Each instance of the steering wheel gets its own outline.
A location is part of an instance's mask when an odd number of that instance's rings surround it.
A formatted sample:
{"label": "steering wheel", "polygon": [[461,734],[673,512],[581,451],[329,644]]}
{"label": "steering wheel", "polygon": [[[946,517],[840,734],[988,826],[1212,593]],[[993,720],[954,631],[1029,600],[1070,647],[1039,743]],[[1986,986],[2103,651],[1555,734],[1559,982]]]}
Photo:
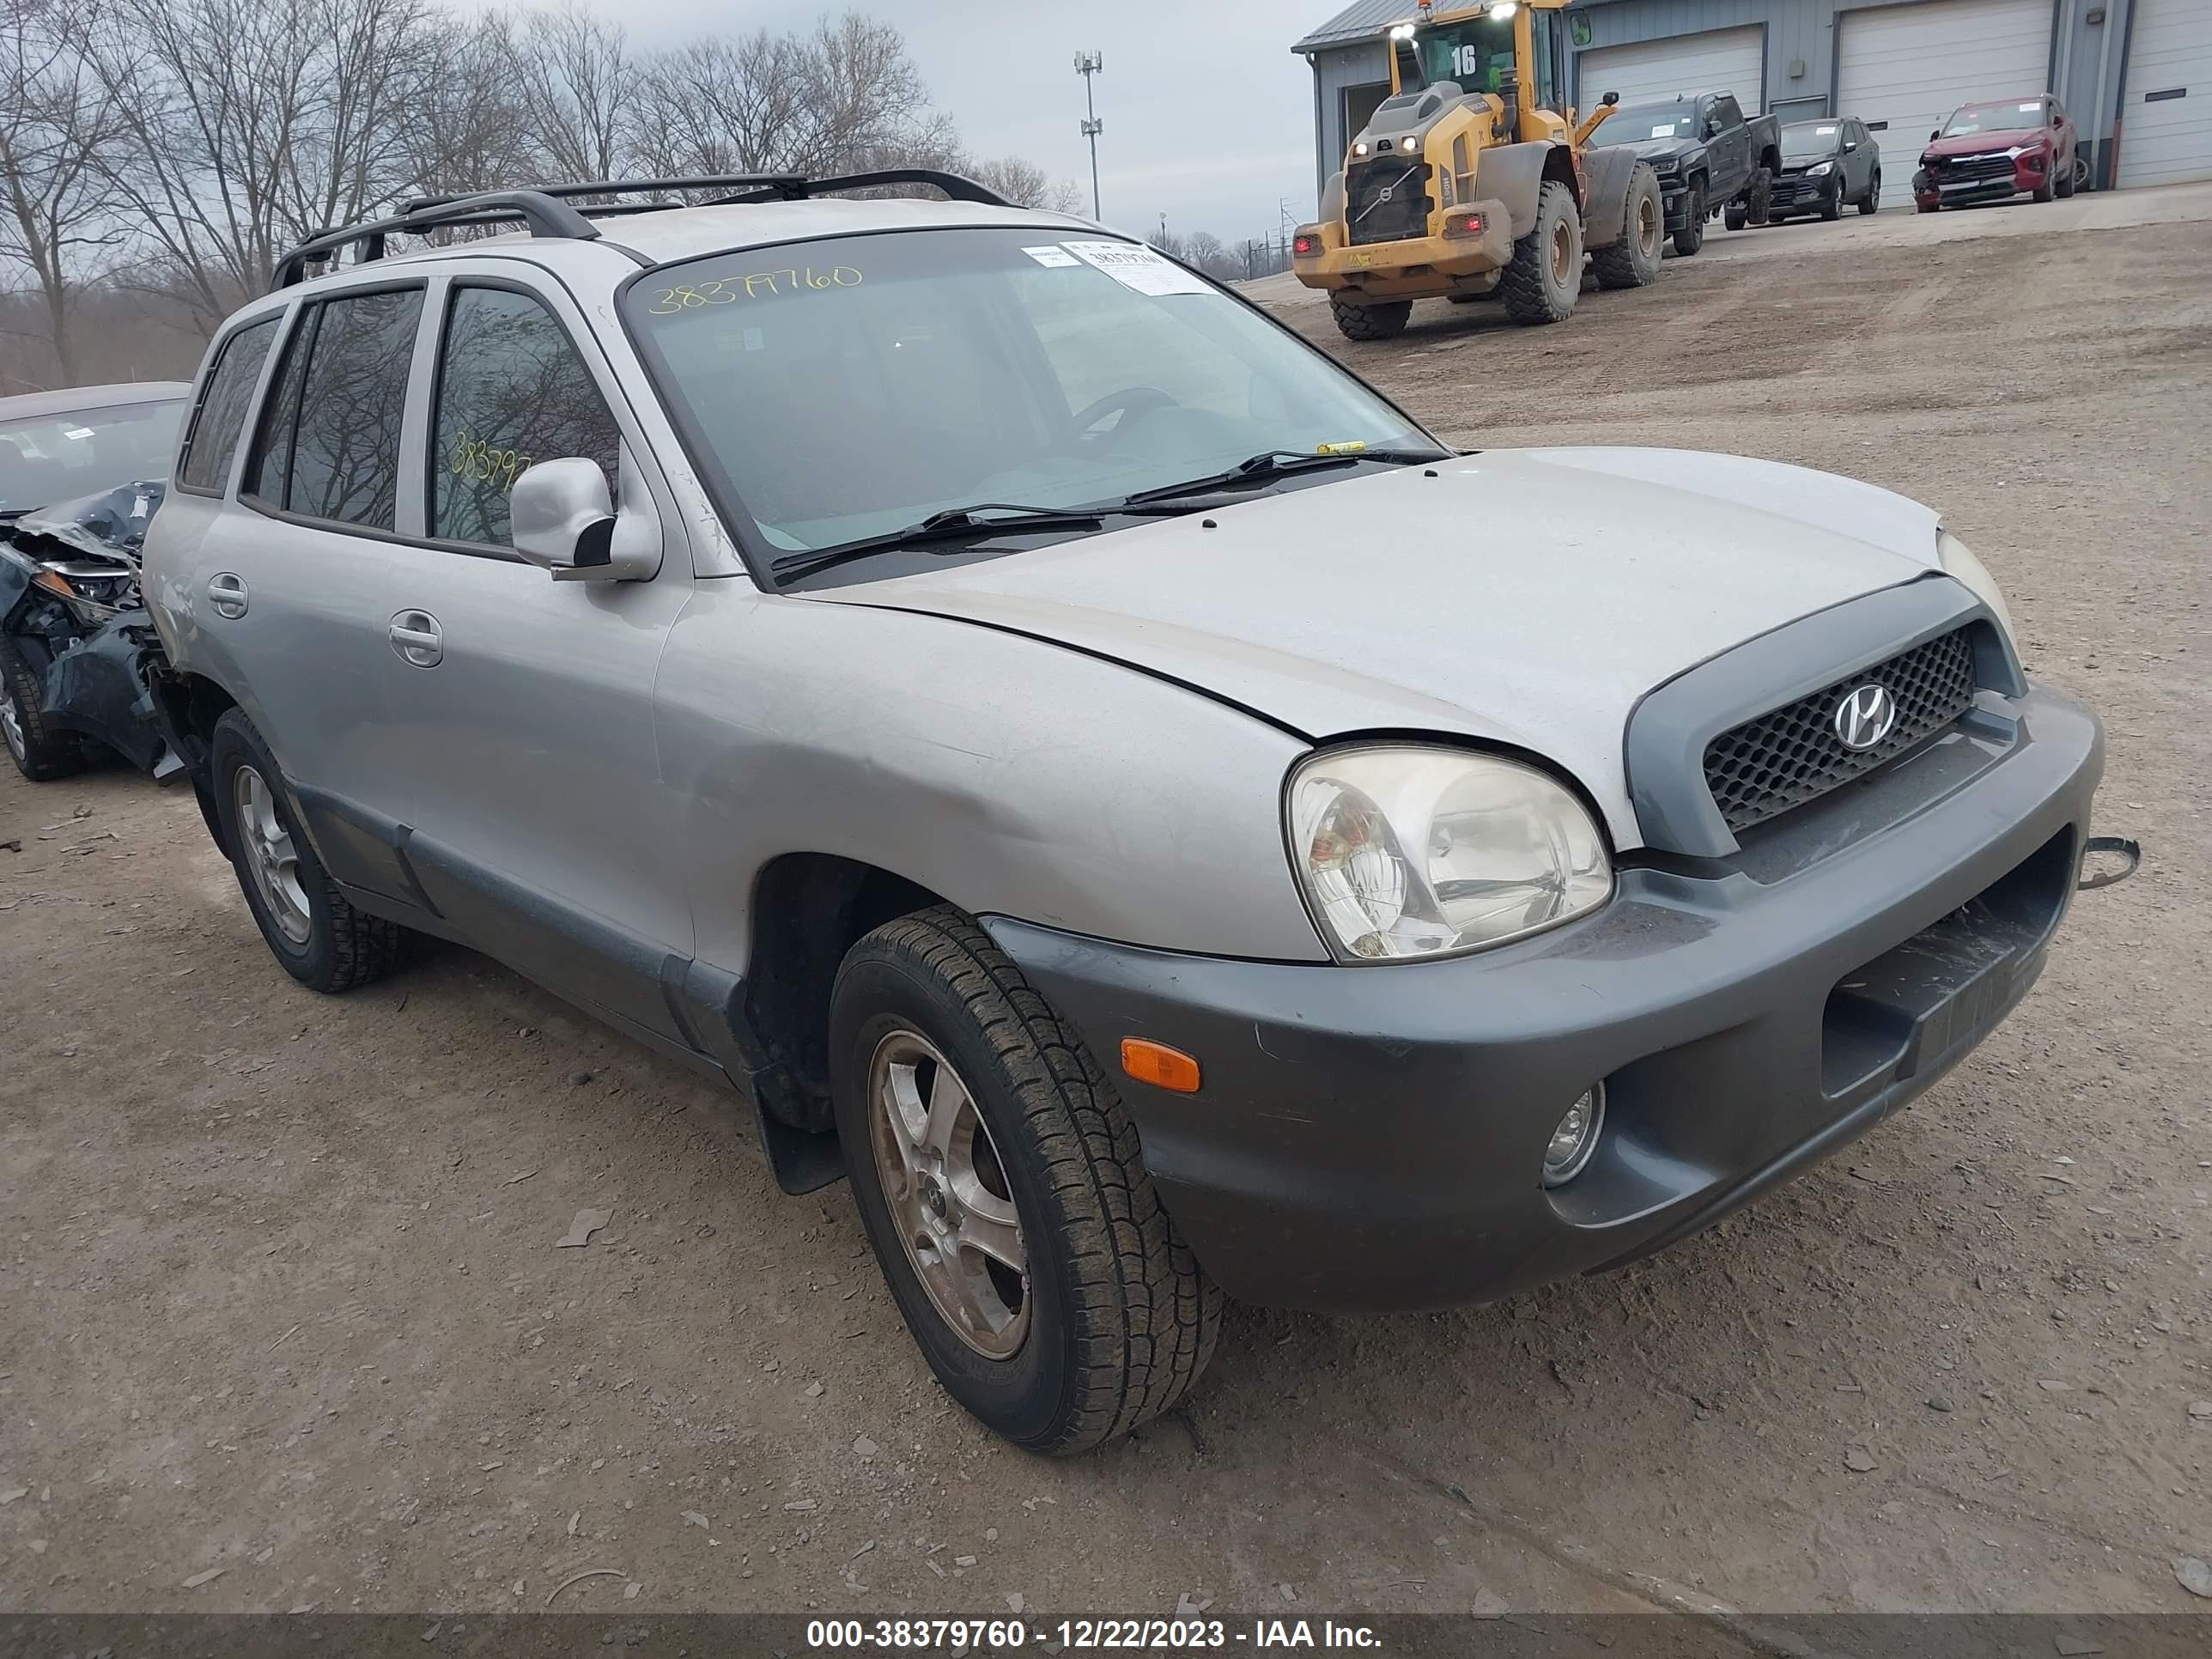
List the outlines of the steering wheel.
{"label": "steering wheel", "polygon": [[1175,398],[1157,388],[1139,386],[1120,390],[1099,398],[1073,416],[1070,425],[1078,434],[1087,434],[1109,416],[1119,413],[1125,417],[1115,429],[1114,439],[1127,430],[1140,416],[1163,409],[1180,406]]}

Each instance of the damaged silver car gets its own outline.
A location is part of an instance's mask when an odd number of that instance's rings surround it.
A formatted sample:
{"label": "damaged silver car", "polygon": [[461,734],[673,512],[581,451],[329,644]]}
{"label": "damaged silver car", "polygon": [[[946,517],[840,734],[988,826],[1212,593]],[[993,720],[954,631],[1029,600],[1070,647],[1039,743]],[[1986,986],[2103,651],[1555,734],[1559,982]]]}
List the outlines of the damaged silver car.
{"label": "damaged silver car", "polygon": [[148,676],[159,654],[158,640],[139,599],[139,558],[150,518],[159,506],[190,388],[182,383],[158,382],[86,387],[0,399],[0,733],[16,767],[29,780],[44,782],[79,772],[105,747],[157,776],[177,769],[152,718]]}

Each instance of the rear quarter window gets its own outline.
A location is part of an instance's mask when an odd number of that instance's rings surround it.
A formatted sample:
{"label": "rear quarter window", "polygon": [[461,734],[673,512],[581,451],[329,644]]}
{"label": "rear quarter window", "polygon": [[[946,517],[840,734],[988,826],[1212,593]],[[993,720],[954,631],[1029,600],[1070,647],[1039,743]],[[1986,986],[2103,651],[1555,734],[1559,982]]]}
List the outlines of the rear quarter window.
{"label": "rear quarter window", "polygon": [[219,495],[228,480],[254,389],[276,337],[278,318],[272,317],[240,328],[225,341],[187,434],[176,477],[180,488]]}

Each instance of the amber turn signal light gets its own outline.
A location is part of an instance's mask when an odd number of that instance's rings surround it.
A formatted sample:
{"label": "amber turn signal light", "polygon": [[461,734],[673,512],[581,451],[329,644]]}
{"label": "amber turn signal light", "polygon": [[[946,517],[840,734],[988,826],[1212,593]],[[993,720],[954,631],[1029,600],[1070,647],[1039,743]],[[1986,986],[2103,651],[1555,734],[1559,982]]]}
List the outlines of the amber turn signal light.
{"label": "amber turn signal light", "polygon": [[1172,1048],[1145,1039],[1124,1038],[1121,1045],[1121,1064],[1126,1073],[1135,1079],[1176,1092],[1195,1092],[1200,1086],[1200,1069],[1195,1058]]}

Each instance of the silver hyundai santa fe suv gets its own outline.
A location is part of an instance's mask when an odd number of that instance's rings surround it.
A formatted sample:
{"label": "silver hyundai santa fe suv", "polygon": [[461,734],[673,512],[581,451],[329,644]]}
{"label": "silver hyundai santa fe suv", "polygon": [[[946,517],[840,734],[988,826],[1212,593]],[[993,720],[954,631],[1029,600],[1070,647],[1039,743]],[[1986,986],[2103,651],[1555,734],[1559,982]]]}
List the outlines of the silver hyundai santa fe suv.
{"label": "silver hyundai santa fe suv", "polygon": [[[1999,590],[1932,509],[1849,479],[1733,457],[1632,448],[1455,451],[1262,312],[1135,242],[940,177],[946,199],[852,199],[853,179],[688,181],[726,200],[648,210],[607,182],[434,203],[307,244],[213,342],[144,569],[169,661],[161,713],[276,961],[317,991],[348,991],[392,969],[411,933],[485,951],[660,1052],[737,1085],[789,1191],[850,1175],[861,1221],[915,1340],[959,1402],[1024,1447],[1078,1451],[1169,1407],[1205,1366],[1224,1297],[1336,1311],[1434,1308],[1620,1265],[1693,1232],[1861,1133],[1956,1063],[2030,988],[2078,878],[2102,747],[2090,712],[2025,679]],[[395,254],[386,238],[460,221],[509,233]]]}

